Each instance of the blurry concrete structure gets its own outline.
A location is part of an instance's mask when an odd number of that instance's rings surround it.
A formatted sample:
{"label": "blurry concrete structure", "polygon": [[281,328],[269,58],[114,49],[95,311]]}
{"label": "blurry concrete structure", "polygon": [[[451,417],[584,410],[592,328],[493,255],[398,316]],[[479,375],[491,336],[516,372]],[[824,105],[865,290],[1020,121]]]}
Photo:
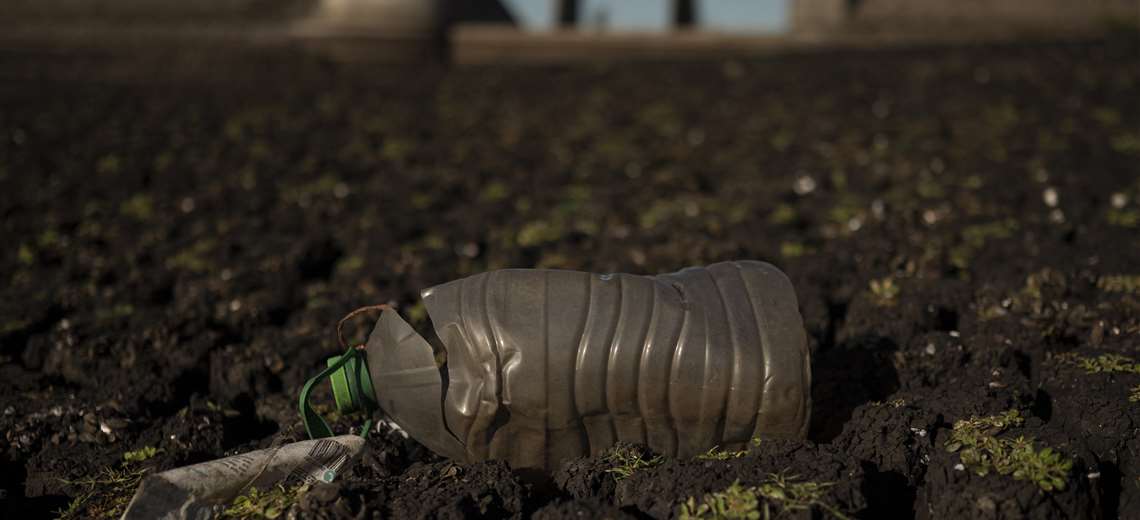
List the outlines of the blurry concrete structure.
{"label": "blurry concrete structure", "polygon": [[[1109,19],[1140,26],[1140,0],[787,0],[789,30],[776,34],[726,34],[705,29],[701,17],[702,8],[718,0],[662,0],[655,5],[668,12],[665,29],[639,33],[594,30],[582,19],[585,0],[525,0],[548,3],[555,21],[551,30],[522,32],[501,0],[0,0],[0,49],[50,46],[81,51],[104,47],[142,52],[161,47],[204,48],[217,44],[233,48],[291,47],[309,49],[338,58],[406,61],[450,59],[460,63],[495,61],[548,61],[611,58],[673,59],[767,52],[823,46],[909,45],[917,43],[1010,40],[1028,36],[1051,39],[1103,32]],[[211,53],[219,60],[233,53]]]}
{"label": "blurry concrete structure", "polygon": [[4,0],[0,12],[0,23],[32,22],[39,23],[104,22],[135,23],[271,20],[299,16],[303,16],[323,0],[88,0]]}
{"label": "blurry concrete structure", "polygon": [[791,0],[791,28],[795,33],[825,36],[841,32],[872,33],[906,35],[959,33],[965,36],[982,33],[1002,34],[1086,31],[1100,27],[1106,22],[1120,21],[1136,23],[1140,20],[1140,1],[1136,0]]}

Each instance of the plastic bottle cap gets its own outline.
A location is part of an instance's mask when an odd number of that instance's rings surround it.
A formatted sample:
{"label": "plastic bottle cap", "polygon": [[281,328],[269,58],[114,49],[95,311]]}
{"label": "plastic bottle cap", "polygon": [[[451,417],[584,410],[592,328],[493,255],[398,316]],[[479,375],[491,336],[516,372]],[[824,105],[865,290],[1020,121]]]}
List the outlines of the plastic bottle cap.
{"label": "plastic bottle cap", "polygon": [[[378,407],[369,371],[361,356],[353,356],[329,376],[335,402],[339,412],[345,413],[363,410],[370,412]],[[327,360],[327,366],[331,367],[340,361],[343,356],[335,356]]]}

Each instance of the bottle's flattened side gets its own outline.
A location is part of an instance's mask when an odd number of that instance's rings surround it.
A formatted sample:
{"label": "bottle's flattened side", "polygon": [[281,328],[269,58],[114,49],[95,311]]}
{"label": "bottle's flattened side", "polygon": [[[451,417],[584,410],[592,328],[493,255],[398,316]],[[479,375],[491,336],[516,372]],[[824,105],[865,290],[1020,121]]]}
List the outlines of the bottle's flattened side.
{"label": "bottle's flattened side", "polygon": [[380,407],[411,436],[435,452],[448,457],[466,459],[466,451],[462,443],[452,435],[443,414],[442,399],[442,380],[430,344],[422,337],[394,311],[385,311],[378,320],[366,346],[368,369]]}
{"label": "bottle's flattened side", "polygon": [[426,289],[421,294],[438,336],[447,351],[447,365],[448,385],[443,401],[445,418],[450,429],[464,443],[469,461],[485,460],[489,456],[490,425],[499,411],[499,380],[498,361],[491,349],[492,337],[484,309],[486,273]]}

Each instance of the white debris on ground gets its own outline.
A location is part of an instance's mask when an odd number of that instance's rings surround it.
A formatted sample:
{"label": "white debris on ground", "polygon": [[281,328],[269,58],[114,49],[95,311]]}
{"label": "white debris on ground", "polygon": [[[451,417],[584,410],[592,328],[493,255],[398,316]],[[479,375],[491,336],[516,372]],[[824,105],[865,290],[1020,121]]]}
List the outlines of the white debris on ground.
{"label": "white debris on ground", "polygon": [[353,462],[365,446],[364,438],[354,435],[344,435],[335,437],[297,442],[273,448],[259,450],[162,472],[147,477],[143,480],[123,515],[122,520],[144,519],[181,520],[213,517],[216,509],[228,503],[251,487],[263,489],[279,484],[287,485],[318,484],[331,482]]}

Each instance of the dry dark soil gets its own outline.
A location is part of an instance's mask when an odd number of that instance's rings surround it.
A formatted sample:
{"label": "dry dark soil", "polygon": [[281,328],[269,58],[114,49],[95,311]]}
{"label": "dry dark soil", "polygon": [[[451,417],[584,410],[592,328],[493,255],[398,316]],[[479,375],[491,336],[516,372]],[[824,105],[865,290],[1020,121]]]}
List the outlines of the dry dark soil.
{"label": "dry dark soil", "polygon": [[[32,50],[0,51],[0,443],[0,507],[7,518],[116,516],[131,493],[135,476],[304,437],[295,405],[300,386],[337,351],[334,323],[358,305],[393,302],[422,329],[426,322],[418,290],[465,275],[508,266],[654,274],[729,259],[766,259],[786,271],[796,286],[813,356],[813,422],[806,441],[764,440],[737,458],[653,461],[622,479],[611,456],[571,460],[550,475],[516,470],[501,462],[452,464],[382,425],[360,463],[336,485],[312,490],[287,507],[302,518],[570,517],[676,518],[688,497],[784,478],[823,490],[805,508],[765,495],[758,511],[803,518],[1140,518],[1140,258],[1140,54],[1134,34],[1087,42],[824,52],[697,62],[558,66],[415,67],[333,63],[296,51],[166,50],[66,53]],[[1070,461],[1058,490],[996,471],[982,477],[945,446],[956,421],[1011,411],[1026,419],[998,437],[1024,437]],[[126,462],[123,455],[148,447],[156,451],[143,461]],[[340,417],[334,427],[346,433],[361,417]]]}

